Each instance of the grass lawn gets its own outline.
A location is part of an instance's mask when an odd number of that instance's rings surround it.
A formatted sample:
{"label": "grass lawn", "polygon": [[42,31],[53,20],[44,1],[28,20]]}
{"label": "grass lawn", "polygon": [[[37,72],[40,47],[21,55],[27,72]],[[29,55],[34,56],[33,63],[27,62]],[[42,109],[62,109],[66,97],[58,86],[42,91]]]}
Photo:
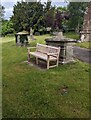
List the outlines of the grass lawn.
{"label": "grass lawn", "polygon": [[[88,118],[89,116],[89,65],[86,63],[79,61],[72,63],[64,65],[59,65],[58,69],[57,67],[48,70],[44,69],[41,69],[31,64],[30,65],[25,62],[23,62],[27,60],[27,48],[25,47],[21,47],[15,46],[14,39],[12,36],[12,41],[8,41],[11,39],[6,37],[2,39],[3,43],[2,50],[3,50],[2,57],[2,71],[3,79],[2,77],[3,99],[3,111],[2,109],[3,114],[3,118]],[[45,44],[44,39],[50,35],[45,35],[43,36],[36,36],[36,41],[30,41],[30,46],[35,46],[36,42]]]}
{"label": "grass lawn", "polygon": [[69,33],[64,33],[64,37],[65,35],[66,37],[78,40],[79,38],[79,34],[72,32],[67,32]]}
{"label": "grass lawn", "polygon": [[11,42],[9,41],[14,41],[14,36],[12,34],[11,36],[3,37],[3,39],[0,38],[0,44],[2,43]]}
{"label": "grass lawn", "polygon": [[[85,41],[87,42],[77,43],[74,45],[84,48],[91,49],[91,42],[89,42]],[[74,32],[67,32],[69,33],[64,33],[64,34],[66,37],[74,39],[79,40],[79,35],[75,33],[74,35]]]}
{"label": "grass lawn", "polygon": [[91,42],[86,42],[88,41],[80,43],[74,44],[77,46],[84,48],[91,49]]}

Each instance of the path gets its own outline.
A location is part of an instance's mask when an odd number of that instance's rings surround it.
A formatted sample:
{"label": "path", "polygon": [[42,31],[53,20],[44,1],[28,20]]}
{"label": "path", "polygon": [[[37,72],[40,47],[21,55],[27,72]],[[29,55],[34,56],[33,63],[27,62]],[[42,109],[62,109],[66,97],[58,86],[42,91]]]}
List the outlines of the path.
{"label": "path", "polygon": [[80,60],[91,64],[91,50],[85,48],[77,47],[79,46],[74,46],[73,50],[74,54],[74,58],[75,57]]}

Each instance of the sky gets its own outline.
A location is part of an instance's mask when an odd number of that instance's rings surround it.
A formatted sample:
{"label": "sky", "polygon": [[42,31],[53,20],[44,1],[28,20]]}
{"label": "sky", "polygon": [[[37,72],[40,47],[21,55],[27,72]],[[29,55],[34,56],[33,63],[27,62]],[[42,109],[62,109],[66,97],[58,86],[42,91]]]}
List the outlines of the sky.
{"label": "sky", "polygon": [[[13,14],[13,8],[14,4],[18,3],[16,2],[18,1],[22,1],[20,0],[12,0],[14,1],[10,0],[1,0],[1,5],[5,7],[5,11],[4,18],[9,20],[9,19]],[[52,1],[52,5],[61,6],[66,6],[67,4],[68,3],[64,1],[66,0],[50,0]],[[41,2],[46,2],[48,0],[41,0]],[[28,0],[30,1],[32,0]]]}

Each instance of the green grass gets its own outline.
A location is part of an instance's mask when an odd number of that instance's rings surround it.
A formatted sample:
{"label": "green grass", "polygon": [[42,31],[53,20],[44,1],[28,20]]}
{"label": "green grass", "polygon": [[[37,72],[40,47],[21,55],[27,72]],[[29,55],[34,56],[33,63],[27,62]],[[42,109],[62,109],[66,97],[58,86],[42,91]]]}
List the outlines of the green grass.
{"label": "green grass", "polygon": [[[88,41],[80,43],[74,44],[77,46],[84,48],[91,49],[91,42],[86,42]],[[78,40],[79,39],[79,35],[73,32],[67,32],[69,33],[65,33],[64,36],[66,36],[66,37]]]}
{"label": "green grass", "polygon": [[2,43],[11,42],[9,41],[14,41],[15,37],[14,39],[14,36],[7,36],[0,38],[0,44]]}
{"label": "green grass", "polygon": [[[77,62],[64,65],[59,65],[58,69],[57,67],[48,70],[44,69],[39,69],[38,67],[34,66],[31,63],[30,65],[25,62],[23,62],[27,60],[27,48],[25,47],[21,47],[15,46],[14,42],[14,38],[12,36],[12,42],[3,42],[3,54],[2,58],[3,62],[2,61],[3,69],[2,67],[3,83],[3,118],[88,118],[89,116],[89,65],[85,63],[78,61]],[[37,40],[35,41],[30,41],[30,46],[34,46],[37,42],[41,43],[45,43],[44,40],[49,35],[45,36],[47,35],[43,36],[36,36]],[[63,93],[63,87],[67,85],[67,93]],[[7,41],[8,38],[3,38],[2,41]]]}
{"label": "green grass", "polygon": [[64,33],[64,37],[65,36],[69,38],[76,39],[78,40],[79,38],[79,34],[72,32],[67,32],[69,33]]}
{"label": "green grass", "polygon": [[91,42],[86,42],[88,41],[80,43],[74,44],[77,46],[84,48],[91,49]]}

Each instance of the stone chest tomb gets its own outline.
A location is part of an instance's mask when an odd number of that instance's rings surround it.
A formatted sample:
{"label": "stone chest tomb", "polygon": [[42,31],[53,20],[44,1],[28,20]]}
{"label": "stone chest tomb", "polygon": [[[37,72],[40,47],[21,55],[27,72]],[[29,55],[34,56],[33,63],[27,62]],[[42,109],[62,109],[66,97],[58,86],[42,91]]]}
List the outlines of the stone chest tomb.
{"label": "stone chest tomb", "polygon": [[66,64],[64,63],[68,63],[74,61],[73,56],[73,43],[76,41],[73,39],[67,38],[62,35],[62,32],[60,32],[54,37],[50,38],[46,38],[45,40],[47,45],[53,46],[60,47],[60,52],[59,63]]}

